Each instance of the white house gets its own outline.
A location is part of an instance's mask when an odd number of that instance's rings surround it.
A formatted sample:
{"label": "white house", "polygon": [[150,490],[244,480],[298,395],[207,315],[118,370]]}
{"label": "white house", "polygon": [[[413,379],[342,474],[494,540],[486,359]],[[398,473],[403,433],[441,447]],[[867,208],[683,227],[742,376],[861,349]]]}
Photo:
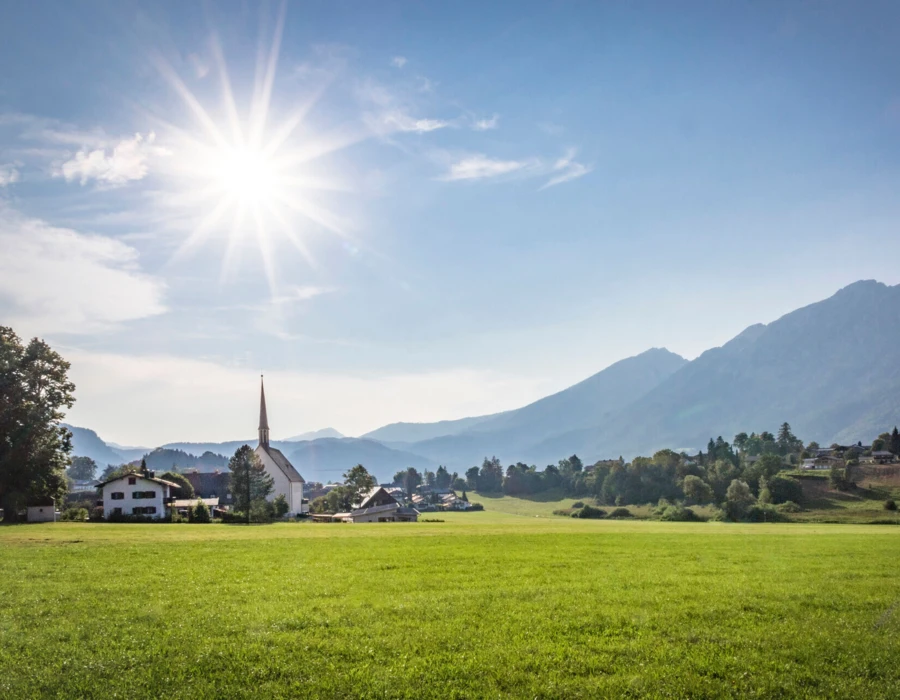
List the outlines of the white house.
{"label": "white house", "polygon": [[178,488],[178,484],[157,478],[152,471],[144,470],[128,473],[98,484],[97,488],[102,490],[102,498],[104,515],[107,519],[113,515],[138,515],[154,518],[161,518],[165,516],[167,508],[172,501],[172,490]]}
{"label": "white house", "polygon": [[263,381],[261,377],[260,419],[259,424],[259,443],[255,451],[264,466],[266,471],[274,479],[274,487],[269,500],[283,494],[289,506],[288,515],[294,515],[309,511],[308,505],[303,505],[303,489],[305,481],[281,451],[271,446],[269,440],[269,431]]}

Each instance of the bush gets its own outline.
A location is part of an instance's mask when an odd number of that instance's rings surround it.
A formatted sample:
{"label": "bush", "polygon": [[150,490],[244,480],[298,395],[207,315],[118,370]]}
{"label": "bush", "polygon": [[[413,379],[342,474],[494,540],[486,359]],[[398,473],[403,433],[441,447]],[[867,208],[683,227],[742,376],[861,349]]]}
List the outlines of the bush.
{"label": "bush", "polygon": [[792,501],[787,501],[776,506],[778,511],[784,513],[795,513],[803,511],[801,507],[798,503]]}
{"label": "bush", "polygon": [[202,500],[198,499],[195,505],[188,510],[188,516],[189,522],[196,523],[207,523],[211,522],[211,518],[209,510],[205,503]]}
{"label": "bush", "polygon": [[678,505],[669,505],[659,516],[660,520],[672,522],[696,522],[702,520],[692,509]]}
{"label": "bush", "polygon": [[627,518],[634,517],[632,513],[626,508],[619,507],[610,512],[608,518]]}
{"label": "bush", "polygon": [[84,521],[88,520],[89,516],[88,510],[85,508],[68,508],[61,514],[61,520],[66,521]]}
{"label": "bush", "polygon": [[750,507],[746,512],[745,519],[749,522],[777,522],[785,520],[784,516],[774,507],[769,505],[761,505],[757,504]]}
{"label": "bush", "polygon": [[776,475],[767,480],[766,485],[771,496],[771,502],[775,504],[780,504],[790,501],[798,504],[803,498],[802,486],[798,480],[784,475]]}
{"label": "bush", "polygon": [[890,511],[895,511],[898,509],[897,504],[893,499],[887,499],[884,504],[884,509]]}
{"label": "bush", "polygon": [[581,501],[577,501],[572,504],[571,509],[579,509],[585,507],[585,503]]}
{"label": "bush", "polygon": [[471,507],[467,510],[474,511],[483,511],[484,509],[483,505],[480,503],[471,503]]}
{"label": "bush", "polygon": [[566,508],[562,509],[557,509],[553,511],[553,515],[564,516],[568,517],[573,515],[572,509]]}
{"label": "bush", "polygon": [[223,513],[221,520],[223,523],[234,524],[246,523],[246,513],[230,511]]}
{"label": "bush", "polygon": [[267,523],[271,522],[275,514],[274,504],[263,499],[257,499],[251,502],[250,514],[251,522],[263,523]]}
{"label": "bush", "polygon": [[284,494],[278,494],[273,501],[274,516],[278,518],[283,518],[289,512],[289,506],[285,497]]}
{"label": "bush", "polygon": [[606,512],[605,510],[588,505],[585,506],[572,514],[574,517],[590,519],[599,519],[606,516]]}
{"label": "bush", "polygon": [[92,510],[91,508],[89,519],[93,522],[100,522],[104,520],[104,510],[102,506],[95,506]]}

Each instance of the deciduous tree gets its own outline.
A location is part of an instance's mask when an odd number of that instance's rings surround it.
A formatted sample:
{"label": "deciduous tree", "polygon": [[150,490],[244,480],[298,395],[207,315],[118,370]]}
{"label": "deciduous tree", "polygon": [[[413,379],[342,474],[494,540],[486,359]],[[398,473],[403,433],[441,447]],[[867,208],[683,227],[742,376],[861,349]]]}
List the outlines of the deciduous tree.
{"label": "deciduous tree", "polygon": [[64,416],[63,409],[73,406],[74,384],[69,381],[67,374],[70,365],[43,341],[35,338],[25,346],[11,328],[0,326],[0,502],[6,522],[16,522],[19,509],[26,506],[29,499],[53,497],[60,500],[66,491],[65,471],[71,450],[71,433],[59,424]]}

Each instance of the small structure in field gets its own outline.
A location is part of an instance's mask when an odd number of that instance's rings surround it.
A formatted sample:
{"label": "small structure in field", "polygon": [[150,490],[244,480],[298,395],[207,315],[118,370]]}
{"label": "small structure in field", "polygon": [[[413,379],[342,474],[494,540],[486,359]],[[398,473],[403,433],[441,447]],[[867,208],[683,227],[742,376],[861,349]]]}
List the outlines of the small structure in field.
{"label": "small structure in field", "polygon": [[137,515],[158,519],[166,516],[166,509],[174,500],[171,495],[173,489],[180,488],[178,484],[155,477],[155,472],[144,469],[140,471],[130,472],[98,484],[97,488],[101,490],[104,515],[107,519],[114,515]]}
{"label": "small structure in field", "polygon": [[47,498],[34,501],[27,507],[27,522],[55,522],[57,519],[57,514],[55,502],[54,498]]}

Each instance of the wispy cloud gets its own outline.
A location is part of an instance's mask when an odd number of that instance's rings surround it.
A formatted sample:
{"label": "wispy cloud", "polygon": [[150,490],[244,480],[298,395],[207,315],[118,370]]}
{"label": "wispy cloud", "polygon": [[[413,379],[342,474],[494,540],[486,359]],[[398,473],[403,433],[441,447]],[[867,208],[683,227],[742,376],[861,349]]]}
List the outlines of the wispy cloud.
{"label": "wispy cloud", "polygon": [[382,115],[382,121],[390,130],[405,132],[425,133],[441,129],[451,125],[448,121],[439,119],[421,118],[414,118],[401,110],[393,110]]}
{"label": "wispy cloud", "polygon": [[160,280],[141,272],[137,263],[137,250],[110,237],[80,233],[71,229],[54,227],[41,220],[26,217],[7,207],[0,206],[0,248],[5,252],[0,258],[0,316],[9,320],[20,332],[28,334],[65,333],[93,333],[109,329],[123,322],[160,314],[167,310],[163,300],[164,285]]}
{"label": "wispy cloud", "polygon": [[9,185],[19,181],[20,177],[19,172],[15,164],[0,164],[0,187],[6,187]]}
{"label": "wispy cloud", "polygon": [[465,180],[472,180],[492,178],[522,170],[526,168],[534,167],[535,161],[502,160],[492,159],[482,154],[476,154],[464,158],[456,163],[451,164],[449,170],[442,179],[450,181]]}
{"label": "wispy cloud", "polygon": [[83,185],[92,180],[112,185],[122,185],[129,181],[143,179],[149,171],[148,161],[153,157],[168,154],[166,150],[154,145],[156,137],[152,131],[146,137],[139,133],[130,139],[121,140],[110,150],[104,147],[91,150],[82,149],[55,169],[54,175],[69,181],[77,180]]}
{"label": "wispy cloud", "polygon": [[550,163],[539,158],[508,160],[495,159],[482,154],[468,155],[450,164],[449,169],[440,179],[447,181],[474,180],[483,180],[516,173],[524,177],[545,177],[550,175],[550,179],[538,189],[543,190],[583,176],[592,171],[592,166],[587,166],[575,160],[575,151],[571,148],[564,156]]}
{"label": "wispy cloud", "polygon": [[581,177],[591,172],[594,166],[587,166],[574,160],[576,153],[575,149],[570,149],[565,155],[554,163],[552,169],[556,174],[538,189],[543,190]]}
{"label": "wispy cloud", "polygon": [[403,68],[406,64],[408,62],[406,57],[397,55],[391,59],[391,65],[397,68]]}
{"label": "wispy cloud", "polygon": [[479,119],[474,121],[471,128],[476,131],[483,131],[495,129],[498,127],[499,121],[499,114],[495,114],[490,118]]}

